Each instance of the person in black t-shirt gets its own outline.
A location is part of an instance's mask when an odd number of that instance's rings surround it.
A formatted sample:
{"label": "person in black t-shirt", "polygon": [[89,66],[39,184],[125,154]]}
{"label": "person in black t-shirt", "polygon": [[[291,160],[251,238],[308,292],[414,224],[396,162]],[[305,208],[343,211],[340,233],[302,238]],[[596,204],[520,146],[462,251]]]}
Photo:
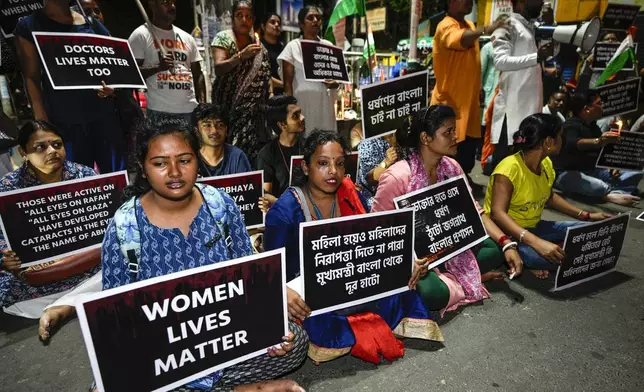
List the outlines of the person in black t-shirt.
{"label": "person in black t-shirt", "polygon": [[617,143],[619,139],[619,134],[615,132],[608,132],[602,133],[596,122],[602,115],[602,107],[600,98],[595,92],[574,94],[571,98],[569,103],[573,116],[563,123],[563,147],[560,154],[554,161],[557,176],[555,187],[565,193],[576,194],[614,203],[620,205],[630,206],[639,202],[640,198],[634,195],[637,191],[637,187],[644,174],[596,168],[596,163],[601,150],[605,145]]}
{"label": "person in black t-shirt", "polygon": [[301,147],[300,136],[305,130],[305,118],[295,98],[291,96],[274,96],[269,99],[266,114],[268,124],[278,136],[261,149],[257,157],[256,169],[264,171],[264,197],[260,199],[260,207],[265,213],[271,207],[289,186],[291,157],[301,154]]}
{"label": "person in black t-shirt", "polygon": [[261,39],[263,46],[267,49],[271,65],[271,80],[270,85],[273,95],[281,95],[284,93],[282,80],[280,78],[279,71],[279,67],[277,59],[284,48],[284,44],[280,39],[280,35],[282,31],[282,22],[281,18],[277,13],[271,12],[266,15],[261,24],[262,40]]}

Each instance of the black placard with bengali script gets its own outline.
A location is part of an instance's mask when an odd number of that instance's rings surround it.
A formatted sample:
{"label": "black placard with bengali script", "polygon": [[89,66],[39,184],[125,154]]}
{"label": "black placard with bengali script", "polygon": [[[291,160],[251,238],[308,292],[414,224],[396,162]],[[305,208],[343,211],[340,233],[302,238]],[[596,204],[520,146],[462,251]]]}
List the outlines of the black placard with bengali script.
{"label": "black placard with bengali script", "polygon": [[349,77],[345,62],[344,54],[342,49],[334,46],[315,41],[302,40],[301,43],[303,65],[306,80],[311,81],[321,81],[331,80],[344,83],[350,83]]}
{"label": "black placard with bengali script", "polygon": [[641,78],[634,78],[621,82],[605,84],[595,89],[601,98],[603,111],[603,117],[611,117],[632,112],[638,110],[638,106]]}
{"label": "black placard with bengali script", "polygon": [[619,141],[615,144],[610,144],[603,147],[595,167],[602,168],[616,169],[624,171],[631,171],[644,172],[644,133],[621,131]]}
{"label": "black placard with bengali script", "polygon": [[640,10],[640,5],[633,5],[623,4],[609,3],[605,12],[602,18],[602,28],[607,29],[616,29],[627,30],[632,26]]}
{"label": "black placard with bengali script", "polygon": [[[605,69],[615,53],[616,53],[621,44],[618,42],[614,43],[608,42],[599,42],[595,44],[593,51],[593,70],[603,70]],[[621,71],[631,71],[634,69],[634,65],[633,61],[629,59],[625,64]],[[633,49],[636,56],[637,55],[638,49],[638,45],[636,42]]]}

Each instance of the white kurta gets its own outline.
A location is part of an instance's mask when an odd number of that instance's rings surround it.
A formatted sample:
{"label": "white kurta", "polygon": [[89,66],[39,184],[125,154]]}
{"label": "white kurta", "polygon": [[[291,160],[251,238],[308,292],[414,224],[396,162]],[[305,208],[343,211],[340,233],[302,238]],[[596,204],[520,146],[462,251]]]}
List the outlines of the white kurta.
{"label": "white kurta", "polygon": [[542,69],[537,60],[537,47],[532,24],[519,14],[512,13],[508,26],[497,29],[492,36],[494,52],[494,66],[500,72],[499,85],[499,92],[494,102],[491,132],[491,144],[498,144],[501,134],[504,118],[507,117],[508,145],[513,144],[513,136],[517,131],[522,120],[528,116],[542,111],[543,101]]}

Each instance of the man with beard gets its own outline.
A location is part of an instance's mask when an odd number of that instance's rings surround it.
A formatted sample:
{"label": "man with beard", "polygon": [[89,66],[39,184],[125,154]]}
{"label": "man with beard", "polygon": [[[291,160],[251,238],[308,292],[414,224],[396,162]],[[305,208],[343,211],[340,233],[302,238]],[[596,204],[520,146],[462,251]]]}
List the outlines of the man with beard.
{"label": "man with beard", "polygon": [[491,142],[495,148],[492,162],[486,166],[486,170],[493,170],[498,163],[509,154],[514,134],[519,128],[521,121],[528,116],[542,111],[543,99],[542,68],[540,64],[553,55],[553,47],[550,43],[537,49],[532,20],[539,17],[543,4],[543,0],[512,0],[513,11],[506,25],[496,30],[492,35],[494,51],[494,66],[501,74],[499,81],[499,92],[494,101],[494,109],[491,130]]}

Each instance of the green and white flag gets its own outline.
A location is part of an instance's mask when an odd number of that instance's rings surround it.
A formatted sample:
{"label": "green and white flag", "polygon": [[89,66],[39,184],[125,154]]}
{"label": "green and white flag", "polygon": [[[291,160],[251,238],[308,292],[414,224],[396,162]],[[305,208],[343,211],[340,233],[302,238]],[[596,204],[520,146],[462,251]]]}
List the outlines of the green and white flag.
{"label": "green and white flag", "polygon": [[336,46],[343,48],[344,46],[346,27],[346,17],[353,15],[365,16],[365,7],[364,0],[338,0],[330,18],[328,26],[325,33],[324,38],[335,43]]}
{"label": "green and white flag", "polygon": [[368,60],[369,56],[375,56],[376,52],[375,45],[375,43],[371,26],[369,24],[368,31],[368,35],[363,50],[363,57]]}
{"label": "green and white flag", "polygon": [[614,75],[623,69],[628,60],[635,62],[634,43],[631,33],[629,33],[621,44],[600,76],[594,87],[596,88],[602,85]]}

